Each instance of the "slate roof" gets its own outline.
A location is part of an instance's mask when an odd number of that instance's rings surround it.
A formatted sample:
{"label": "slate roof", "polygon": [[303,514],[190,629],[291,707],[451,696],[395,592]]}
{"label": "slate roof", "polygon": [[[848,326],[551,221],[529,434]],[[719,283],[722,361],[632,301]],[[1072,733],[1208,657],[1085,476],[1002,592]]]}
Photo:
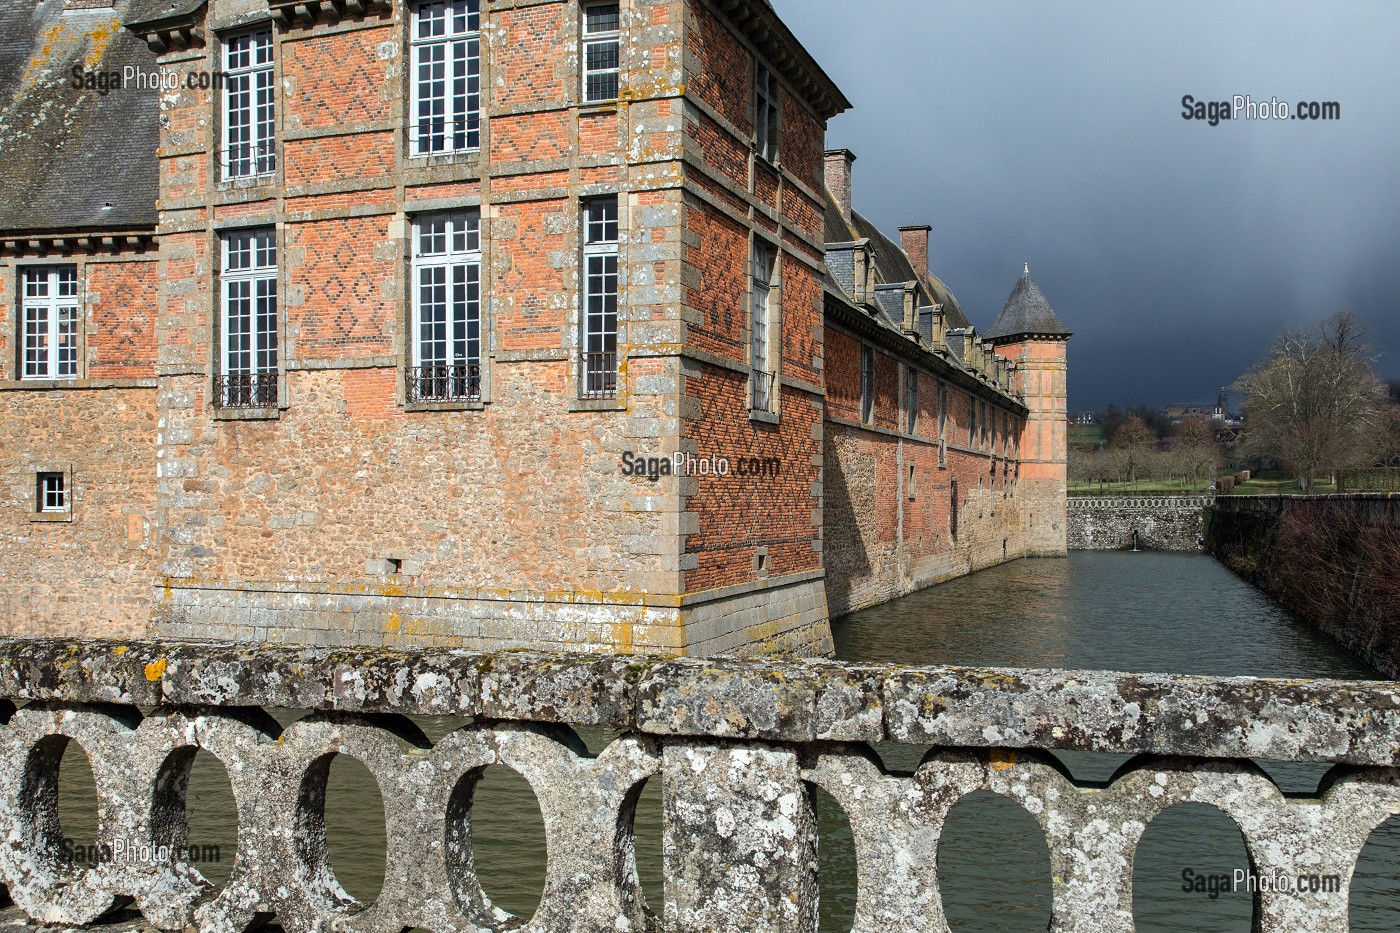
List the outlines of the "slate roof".
{"label": "slate roof", "polygon": [[155,58],[143,41],[121,27],[133,0],[117,0],[116,7],[63,11],[63,0],[0,0],[0,175],[0,231],[47,231],[152,227],[156,222],[159,96],[154,90],[118,89],[105,93],[71,87],[73,65],[95,72],[119,72],[129,64],[149,73],[155,69]]}
{"label": "slate roof", "polygon": [[156,22],[168,19],[177,19],[193,13],[205,5],[208,0],[131,0],[128,10],[122,22],[133,25]]}
{"label": "slate roof", "polygon": [[1032,279],[1027,268],[1014,287],[998,319],[984,336],[993,340],[1025,335],[1058,336],[1068,338],[1072,334],[1060,320],[1039,288]]}
{"label": "slate roof", "polygon": [[902,247],[881,232],[877,226],[857,212],[852,212],[852,223],[848,226],[838,206],[828,192],[824,223],[824,239],[826,243],[845,243],[863,239],[870,239],[878,282],[888,284],[921,281],[930,301],[944,306],[946,327],[964,327],[969,325],[969,321],[952,292],[941,280],[929,273],[925,281],[920,278]]}

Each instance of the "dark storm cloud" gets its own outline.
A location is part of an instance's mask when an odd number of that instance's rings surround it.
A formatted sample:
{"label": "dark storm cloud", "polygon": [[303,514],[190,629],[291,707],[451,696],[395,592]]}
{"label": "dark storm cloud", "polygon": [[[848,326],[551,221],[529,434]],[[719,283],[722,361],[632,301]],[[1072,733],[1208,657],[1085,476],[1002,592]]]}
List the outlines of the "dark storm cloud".
{"label": "dark storm cloud", "polygon": [[[829,143],[856,151],[856,206],[884,227],[923,222],[934,224],[932,263],[980,327],[990,326],[1025,262],[1063,319],[1077,333],[1071,344],[1071,406],[1207,400],[1261,356],[1275,334],[1350,307],[1369,324],[1387,376],[1400,376],[1400,114],[1400,3],[1379,2],[1055,3],[1002,0],[777,0],[780,13],[856,105],[832,123]],[[1285,101],[1339,101],[1340,122],[1227,122],[1215,127],[1182,118],[1181,98],[1188,93],[1201,100],[1228,100],[1236,94]]]}

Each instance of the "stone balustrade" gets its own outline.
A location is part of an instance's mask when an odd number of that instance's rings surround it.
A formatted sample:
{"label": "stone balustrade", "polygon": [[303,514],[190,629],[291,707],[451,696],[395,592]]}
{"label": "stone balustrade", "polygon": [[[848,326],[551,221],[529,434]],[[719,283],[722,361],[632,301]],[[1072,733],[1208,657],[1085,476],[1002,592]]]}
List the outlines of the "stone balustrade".
{"label": "stone balustrade", "polygon": [[[505,764],[532,785],[544,819],[549,878],[529,932],[732,931],[815,933],[817,920],[816,835],[811,787],[825,788],[848,815],[859,865],[855,933],[946,932],[936,856],[943,822],[958,799],[983,789],[1020,803],[1043,830],[1052,862],[1052,930],[1067,933],[1131,932],[1133,852],[1149,821],[1170,806],[1195,801],[1218,807],[1238,824],[1258,874],[1350,876],[1370,833],[1400,808],[1397,774],[1400,692],[1389,684],[1071,672],[622,657],[258,648],[203,645],[7,640],[0,657],[0,874],[15,905],[37,923],[89,927],[121,903],[132,902],[152,928],[240,932],[273,916],[287,931],[497,931],[522,924],[490,904],[474,874],[470,837],[474,783],[488,765]],[[196,749],[213,753],[225,766],[238,810],[237,855],[229,881],[215,891],[192,865],[174,861],[108,861],[83,870],[62,859],[57,812],[57,768],[69,739],[88,753],[99,796],[98,844],[132,840],[178,852],[185,837],[185,787]],[[338,885],[327,856],[323,806],[330,759],[338,753],[362,761],[383,788],[390,871],[374,904],[356,904]],[[1347,895],[1281,891],[1261,893],[1256,910],[1263,933],[1342,933],[1347,927]],[[636,875],[631,814],[643,783],[658,775],[662,785],[665,904],[645,904]],[[1334,762],[1316,798],[1287,797],[1251,760]],[[1077,784],[1049,752],[1079,750],[1138,755],[1107,784]],[[931,748],[913,775],[888,773],[870,747],[883,741]],[[433,745],[408,716],[466,716],[470,723]],[[573,733],[572,726],[608,728],[620,736],[594,758]],[[264,709],[306,709],[312,714],[282,729]]]}

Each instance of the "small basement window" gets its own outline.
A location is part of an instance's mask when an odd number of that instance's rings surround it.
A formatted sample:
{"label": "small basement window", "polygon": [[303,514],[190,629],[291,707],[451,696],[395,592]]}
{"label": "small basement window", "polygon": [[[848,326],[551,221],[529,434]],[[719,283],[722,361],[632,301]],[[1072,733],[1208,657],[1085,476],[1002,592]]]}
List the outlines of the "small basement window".
{"label": "small basement window", "polygon": [[66,513],[68,509],[68,493],[65,474],[61,472],[38,472],[36,476],[36,511],[44,514]]}

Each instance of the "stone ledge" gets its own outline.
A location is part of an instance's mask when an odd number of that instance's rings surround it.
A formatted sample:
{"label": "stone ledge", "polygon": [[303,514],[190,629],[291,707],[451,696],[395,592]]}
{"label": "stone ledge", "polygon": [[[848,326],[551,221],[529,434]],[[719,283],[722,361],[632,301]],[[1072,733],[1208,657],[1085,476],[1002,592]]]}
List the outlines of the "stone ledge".
{"label": "stone ledge", "polygon": [[261,707],[467,717],[597,726],[659,735],[795,742],[828,741],[893,742],[951,747],[1021,748],[1327,762],[1372,766],[1400,765],[1400,686],[1389,682],[1297,681],[1048,670],[878,667],[815,661],[704,660],[598,654],[475,653],[461,650],[318,649],[220,644],[82,641],[0,638],[0,697],[84,703]]}

